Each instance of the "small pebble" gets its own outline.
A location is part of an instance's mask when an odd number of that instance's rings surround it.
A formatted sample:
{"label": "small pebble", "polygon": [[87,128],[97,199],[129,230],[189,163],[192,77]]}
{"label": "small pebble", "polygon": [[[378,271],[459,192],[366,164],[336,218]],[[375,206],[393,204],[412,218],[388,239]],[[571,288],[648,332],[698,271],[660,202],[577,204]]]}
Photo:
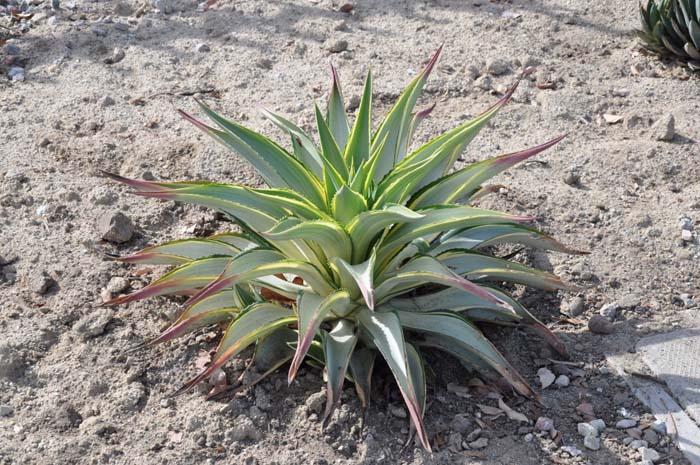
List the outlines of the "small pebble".
{"label": "small pebble", "polygon": [[559,449],[562,451],[569,454],[569,455],[573,457],[577,457],[581,455],[582,451],[574,446],[563,446]]}
{"label": "small pebble", "polygon": [[625,419],[618,421],[616,424],[616,428],[621,429],[627,429],[635,427],[637,424],[636,420],[632,419]]}
{"label": "small pebble", "polygon": [[681,216],[679,219],[679,225],[680,229],[685,230],[691,230],[693,229],[692,224],[692,220],[689,218],[685,216]]}
{"label": "small pebble", "polygon": [[643,447],[639,449],[639,451],[641,455],[641,459],[644,461],[650,461],[653,463],[657,462],[661,458],[659,453],[655,450],[650,448]]}
{"label": "small pebble", "polygon": [[333,42],[328,48],[328,50],[332,53],[339,53],[344,51],[347,50],[349,43],[345,40],[340,40]]}
{"label": "small pebble", "polygon": [[485,91],[490,91],[492,88],[492,79],[489,75],[484,75],[479,77],[474,81],[473,86]]}
{"label": "small pebble", "polygon": [[38,295],[43,295],[47,293],[56,283],[52,278],[48,276],[44,273],[41,273],[34,278],[31,283],[31,288],[34,293]]}
{"label": "small pebble", "polygon": [[256,61],[256,65],[258,68],[265,69],[269,70],[272,69],[274,63],[271,59],[262,57],[257,60]]}
{"label": "small pebble", "polygon": [[160,407],[165,408],[167,408],[173,405],[175,403],[174,402],[172,398],[162,398],[159,403]]}
{"label": "small pebble", "polygon": [[651,429],[657,433],[662,435],[665,436],[667,435],[667,427],[665,422],[661,421],[655,421],[650,427]]}
{"label": "small pebble", "polygon": [[524,441],[529,443],[530,441],[531,443],[534,438],[534,437],[532,433],[529,433],[525,435],[523,439],[524,439]]}
{"label": "small pebble", "polygon": [[125,58],[125,51],[121,48],[116,47],[113,51],[112,56],[107,58],[103,60],[105,64],[115,64],[121,61]]}
{"label": "small pebble", "polygon": [[468,444],[471,449],[482,449],[487,447],[489,443],[488,439],[483,437],[482,437]]}
{"label": "small pebble", "polygon": [[11,407],[8,405],[0,405],[0,417],[6,417],[12,415],[13,411],[12,407]]}
{"label": "small pebble", "polygon": [[536,422],[535,427],[537,430],[545,432],[550,431],[554,429],[554,423],[552,419],[545,417],[539,417]]}
{"label": "small pebble", "polygon": [[11,67],[8,71],[8,76],[12,82],[20,82],[25,80],[25,72],[24,68],[18,67]]}
{"label": "small pebble", "polygon": [[614,333],[614,325],[606,318],[600,315],[593,315],[590,319],[588,323],[588,327],[591,332],[598,334],[608,335]]}
{"label": "small pebble", "polygon": [[587,449],[594,450],[594,451],[599,450],[601,445],[600,438],[596,436],[589,435],[584,438],[584,445]]}
{"label": "small pebble", "polygon": [[654,123],[651,128],[651,133],[652,139],[660,141],[665,141],[667,142],[672,141],[675,135],[675,117],[671,114],[665,114]]}
{"label": "small pebble", "polygon": [[630,90],[626,88],[621,88],[619,89],[613,89],[611,92],[612,96],[617,97],[626,97],[630,95]]}
{"label": "small pebble", "polygon": [[84,316],[73,325],[73,331],[77,333],[82,340],[86,340],[90,338],[98,336],[104,333],[106,327],[113,317],[113,313],[111,309],[107,308],[100,308],[87,315]]}
{"label": "small pebble", "polygon": [[206,43],[200,43],[195,46],[195,51],[199,53],[205,53],[210,52],[211,49],[210,48]]}
{"label": "small pebble", "polygon": [[636,450],[641,448],[644,447],[648,447],[648,445],[647,441],[638,439],[635,439],[629,443],[629,447],[630,447]]}
{"label": "small pebble", "polygon": [[465,439],[468,442],[472,442],[479,438],[482,432],[482,428],[477,428],[467,435]]}
{"label": "small pebble", "polygon": [[502,59],[496,59],[487,63],[486,68],[487,72],[491,75],[496,76],[502,75],[508,73],[510,69],[510,64],[506,61]]}
{"label": "small pebble", "polygon": [[122,292],[129,287],[129,282],[126,278],[117,276],[116,277],[112,277],[106,287],[106,288],[110,293],[115,294]]}
{"label": "small pebble", "polygon": [[129,241],[132,237],[135,229],[133,224],[129,218],[120,212],[103,215],[99,221],[98,226],[100,237],[104,240],[115,243],[123,243]]}
{"label": "small pebble", "polygon": [[605,430],[606,426],[604,420],[600,419],[595,419],[589,422],[589,424],[595,428],[599,433]]}
{"label": "small pebble", "polygon": [[559,375],[555,381],[555,384],[561,387],[565,387],[569,386],[570,382],[570,380],[568,376],[564,375]]}
{"label": "small pebble", "polygon": [[577,430],[580,435],[585,437],[588,436],[598,436],[599,434],[599,430],[589,423],[578,423],[577,426]]}
{"label": "small pebble", "polygon": [[580,180],[580,176],[577,172],[573,171],[571,171],[567,173],[563,179],[564,183],[571,186],[575,186],[579,184]]}
{"label": "small pebble", "polygon": [[693,237],[692,231],[691,231],[684,229],[681,232],[681,237],[682,241],[687,242],[688,242],[692,241]]}
{"label": "small pebble", "polygon": [[577,296],[570,301],[562,304],[562,312],[570,316],[575,317],[580,315],[583,313],[585,304],[583,297]]}
{"label": "small pebble", "polygon": [[617,303],[609,303],[602,306],[599,311],[600,315],[605,317],[612,321],[617,317],[618,311],[620,307]]}
{"label": "small pebble", "polygon": [[547,367],[542,367],[537,372],[541,385],[542,389],[545,389],[555,382],[555,376]]}
{"label": "small pebble", "polygon": [[655,431],[650,428],[649,428],[644,431],[643,438],[647,443],[653,446],[657,445],[659,442],[659,435]]}
{"label": "small pebble", "polygon": [[115,102],[113,98],[109,96],[103,96],[105,97],[101,98],[99,103],[102,108],[103,108],[114,105],[116,103]]}

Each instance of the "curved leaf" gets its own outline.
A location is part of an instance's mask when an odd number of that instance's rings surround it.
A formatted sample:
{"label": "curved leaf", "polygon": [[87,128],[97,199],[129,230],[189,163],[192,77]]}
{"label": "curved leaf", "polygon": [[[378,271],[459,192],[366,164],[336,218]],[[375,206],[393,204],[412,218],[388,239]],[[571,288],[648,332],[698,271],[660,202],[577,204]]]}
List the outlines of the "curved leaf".
{"label": "curved leaf", "polygon": [[328,333],[324,333],[323,342],[326,368],[328,377],[327,386],[327,401],[324,416],[324,423],[328,420],[340,399],[348,365],[357,342],[356,328],[354,324],[348,320],[340,319],[335,324],[332,330]]}
{"label": "curved leaf", "polygon": [[364,212],[358,215],[349,222],[347,226],[347,230],[351,238],[354,245],[353,262],[357,262],[367,258],[365,255],[370,249],[370,244],[378,234],[390,226],[397,224],[409,223],[424,218],[422,214],[397,204],[387,205],[387,206],[380,210],[372,210]]}
{"label": "curved leaf", "polygon": [[340,83],[335,69],[331,64],[332,86],[329,96],[326,120],[329,128],[340,150],[344,151],[350,132],[350,127],[341,90]]}
{"label": "curved leaf", "polygon": [[350,371],[355,384],[355,388],[363,409],[365,409],[369,406],[371,398],[371,379],[377,351],[363,347],[353,351],[349,364]]}
{"label": "curved leaf", "polygon": [[297,371],[306,355],[307,351],[318,331],[321,324],[328,315],[336,311],[343,313],[350,303],[350,296],[347,291],[341,290],[333,293],[325,297],[312,293],[302,293],[297,300],[298,324],[298,345],[292,361],[288,375],[288,384],[292,382],[296,376]]}
{"label": "curved leaf", "polygon": [[500,212],[464,206],[442,206],[417,211],[424,216],[408,224],[400,225],[392,229],[381,242],[378,252],[378,262],[383,265],[385,260],[397,252],[397,249],[417,238],[427,237],[443,231],[458,228],[464,228],[489,224],[511,223],[525,221],[531,221],[533,217],[521,216],[513,216]]}
{"label": "curved leaf", "polygon": [[478,329],[466,320],[456,314],[444,312],[422,313],[421,314],[396,310],[395,314],[399,319],[402,326],[415,330],[435,334],[445,338],[449,338],[453,343],[461,345],[487,364],[508,380],[511,385],[522,395],[533,398],[537,397],[530,387],[527,382],[483,335]]}
{"label": "curved leaf", "polygon": [[350,172],[359,168],[364,161],[370,157],[371,108],[372,100],[372,81],[371,70],[367,75],[362,97],[353,128],[349,136],[343,155]]}
{"label": "curved leaf", "polygon": [[232,258],[238,254],[241,250],[230,244],[222,241],[207,239],[186,239],[182,240],[177,240],[146,248],[133,255],[118,258],[119,260],[128,263],[140,263],[156,265],[178,265],[190,262],[193,260],[215,256],[228,256]]}
{"label": "curved leaf", "polygon": [[460,288],[477,296],[484,300],[503,306],[509,305],[498,298],[485,289],[454,273],[433,257],[427,256],[419,256],[400,268],[376,287],[375,294],[377,304],[383,303],[392,297],[431,283]]}
{"label": "curved leaf", "polygon": [[312,241],[318,244],[327,256],[337,256],[349,261],[352,255],[353,245],[350,237],[341,226],[334,222],[328,221],[303,221],[297,218],[291,217],[281,221],[262,235],[274,243],[281,241],[298,240]]}
{"label": "curved leaf", "polygon": [[565,134],[544,144],[525,150],[489,159],[479,163],[472,164],[447,176],[443,177],[428,185],[414,196],[408,204],[413,208],[420,208],[439,204],[452,203],[478,190],[480,185],[499,173],[521,162],[530,158],[555,145],[563,139]]}
{"label": "curved leaf", "polygon": [[365,308],[357,312],[358,321],[386,361],[392,371],[408,409],[419,438],[425,450],[431,451],[430,444],[423,424],[422,411],[419,398],[412,381],[407,360],[406,350],[402,328],[398,316],[392,312],[376,313]]}
{"label": "curved leaf", "polygon": [[517,283],[545,290],[569,289],[573,288],[555,275],[523,265],[519,263],[473,252],[452,250],[441,254],[436,257],[441,263],[458,275],[463,276],[472,281],[477,280],[502,281]]}
{"label": "curved leaf", "polygon": [[185,264],[171,271],[162,277],[143,288],[130,294],[110,300],[104,305],[115,305],[157,296],[193,291],[203,287],[215,280],[226,268],[232,259],[229,257],[215,257],[195,260]]}
{"label": "curved leaf", "polygon": [[370,310],[374,309],[374,285],[373,280],[375,260],[375,255],[373,252],[369,259],[362,263],[355,265],[351,265],[339,257],[333,257],[331,260],[340,278],[341,283],[343,287],[352,291],[351,296],[356,299],[358,295],[362,295],[367,306]]}
{"label": "curved leaf", "polygon": [[534,248],[572,254],[586,254],[584,252],[573,249],[557,241],[550,236],[537,230],[523,225],[513,224],[490,224],[452,232],[443,236],[430,250],[430,255],[437,255],[443,252],[456,249],[469,250],[477,250],[481,248],[508,243],[515,243]]}
{"label": "curved leaf", "polygon": [[247,309],[230,325],[219,344],[211,364],[199,374],[184,384],[173,396],[188,391],[201,381],[210,375],[232,357],[236,355],[257,340],[284,326],[294,323],[296,319],[292,309],[269,303],[260,303],[252,306]]}

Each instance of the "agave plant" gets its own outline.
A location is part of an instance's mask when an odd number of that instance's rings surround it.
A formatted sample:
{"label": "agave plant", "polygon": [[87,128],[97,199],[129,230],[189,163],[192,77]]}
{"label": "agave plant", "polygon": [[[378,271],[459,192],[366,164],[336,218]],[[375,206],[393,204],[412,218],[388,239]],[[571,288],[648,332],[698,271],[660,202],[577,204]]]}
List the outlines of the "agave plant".
{"label": "agave plant", "polygon": [[561,136],[534,148],[497,157],[452,171],[454,164],[467,145],[511,97],[517,83],[496,104],[478,116],[410,151],[410,137],[432,108],[414,112],[417,99],[441,51],[437,52],[418,76],[406,88],[375,131],[371,132],[372,78],[368,72],[359,108],[351,126],[335,70],[326,113],[315,107],[318,140],[278,114],[264,112],[268,119],[291,135],[291,151],[253,131],[223,117],[199,101],[201,109],[217,126],[210,126],[181,111],[182,117],[247,160],[270,187],[266,189],[209,182],[146,182],[109,175],[133,188],[138,195],[198,204],[218,210],[238,226],[240,230],[203,239],[175,240],[120,259],[126,263],[172,265],[176,268],[144,288],[111,301],[114,305],[166,294],[189,294],[181,315],[166,331],[146,344],[164,342],[211,324],[227,325],[210,365],[177,391],[186,392],[250,345],[255,345],[254,360],[266,374],[288,362],[290,384],[304,361],[325,366],[327,381],[326,420],[338,403],[345,379],[352,380],[364,408],[370,402],[370,384],[376,357],[380,354],[394,376],[423,447],[431,449],[423,422],[426,394],[423,348],[441,349],[494,381],[506,380],[522,396],[537,397],[526,381],[474,324],[482,322],[531,328],[562,354],[565,348],[552,332],[498,285],[511,282],[552,291],[567,287],[555,275],[486,253],[499,244],[512,243],[555,251],[577,253],[547,235],[525,225],[533,219],[467,205],[497,189],[484,183],[490,178],[556,144]]}
{"label": "agave plant", "polygon": [[637,33],[643,42],[643,46],[646,50],[659,55],[673,57],[687,65],[691,70],[696,71],[700,70],[700,0],[647,0],[646,6],[639,4],[642,27]]}

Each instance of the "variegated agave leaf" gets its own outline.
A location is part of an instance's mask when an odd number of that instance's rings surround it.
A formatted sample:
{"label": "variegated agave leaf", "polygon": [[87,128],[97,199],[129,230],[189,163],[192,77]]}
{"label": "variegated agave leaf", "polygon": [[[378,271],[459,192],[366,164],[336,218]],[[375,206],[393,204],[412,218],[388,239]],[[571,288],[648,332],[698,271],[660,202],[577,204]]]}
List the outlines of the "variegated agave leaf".
{"label": "variegated agave leaf", "polygon": [[124,263],[168,265],[173,269],[141,290],[114,299],[111,304],[122,304],[149,297],[178,294],[189,296],[177,321],[147,344],[164,342],[212,324],[228,325],[210,365],[189,381],[179,392],[187,391],[252,344],[256,346],[254,361],[264,376],[289,362],[288,380],[292,383],[303,362],[326,365],[328,399],[324,419],[328,419],[337,405],[346,378],[354,383],[363,406],[370,405],[372,370],[377,360],[385,360],[407,405],[417,436],[426,449],[432,447],[423,423],[426,407],[426,374],[421,350],[427,346],[443,350],[491,379],[505,378],[518,394],[536,398],[536,393],[475,325],[480,322],[531,327],[562,354],[566,351],[556,335],[498,286],[506,281],[551,291],[568,287],[556,276],[487,253],[496,245],[510,243],[567,253],[580,253],[528,225],[534,218],[478,208],[469,203],[496,189],[487,183],[499,173],[559,143],[562,137],[526,150],[485,160],[452,172],[453,165],[462,152],[513,95],[517,82],[498,102],[478,116],[412,150],[410,139],[420,121],[433,109],[415,110],[416,103],[441,51],[437,52],[399,98],[372,133],[372,76],[368,74],[359,108],[351,124],[335,69],[326,112],[316,108],[317,134],[310,134],[284,117],[267,111],[264,116],[291,136],[290,149],[222,116],[201,101],[197,103],[212,123],[208,125],[181,111],[183,118],[247,160],[270,186],[266,189],[201,181],[173,182],[146,182],[110,175],[142,196],[197,204],[220,211],[242,230],[201,239],[184,239],[150,247],[121,259]]}

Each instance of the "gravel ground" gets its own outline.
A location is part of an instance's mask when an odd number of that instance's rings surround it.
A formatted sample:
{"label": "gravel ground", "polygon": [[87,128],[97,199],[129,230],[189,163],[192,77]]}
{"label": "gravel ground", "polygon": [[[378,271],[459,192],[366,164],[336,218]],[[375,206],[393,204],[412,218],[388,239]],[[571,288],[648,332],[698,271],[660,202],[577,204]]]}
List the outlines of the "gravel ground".
{"label": "gravel ground", "polygon": [[[607,354],[630,351],[642,335],[686,326],[700,305],[700,149],[699,79],[677,66],[640,54],[632,32],[637,24],[636,2],[552,0],[379,2],[355,1],[351,12],[332,1],[219,1],[207,11],[188,0],[63,2],[0,0],[0,37],[3,41],[0,70],[0,349],[0,464],[184,464],[188,463],[295,464],[629,464],[687,464],[673,444],[604,361]],[[420,105],[438,104],[415,138],[418,143],[474,115],[494,102],[525,66],[538,66],[535,74],[523,82],[514,99],[463,155],[464,163],[534,145],[567,132],[563,143],[497,179],[509,189],[482,201],[483,206],[536,215],[539,226],[570,245],[591,251],[587,256],[523,253],[520,259],[555,271],[585,289],[578,294],[519,291],[526,304],[565,340],[573,357],[564,365],[542,341],[520,330],[487,328],[487,333],[538,389],[553,378],[557,381],[542,390],[542,405],[512,397],[505,402],[529,419],[523,423],[478,405],[498,406],[460,367],[436,355],[428,358],[435,370],[426,422],[436,452],[429,456],[408,440],[409,426],[399,395],[384,369],[378,368],[372,404],[364,417],[351,387],[343,396],[343,405],[324,431],[317,420],[324,401],[321,372],[307,367],[289,389],[282,372],[251,390],[222,401],[206,401],[203,390],[172,399],[166,397],[197,370],[195,364],[215,346],[216,331],[204,331],[176,343],[128,354],[126,349],[158,333],[177,313],[178,301],[164,298],[111,309],[100,306],[105,297],[143,286],[163,270],[126,267],[107,259],[104,252],[124,254],[170,239],[227,230],[220,217],[203,209],[134,197],[99,174],[101,169],[136,178],[173,180],[206,179],[261,185],[249,167],[177,117],[176,108],[197,112],[192,96],[199,96],[234,119],[283,140],[256,109],[273,108],[308,127],[313,121],[313,101],[323,102],[328,92],[328,62],[336,64],[349,102],[357,100],[368,65],[373,68],[377,114],[384,114],[401,90],[441,43],[446,48]],[[226,366],[231,381],[245,368],[245,356]]]}

